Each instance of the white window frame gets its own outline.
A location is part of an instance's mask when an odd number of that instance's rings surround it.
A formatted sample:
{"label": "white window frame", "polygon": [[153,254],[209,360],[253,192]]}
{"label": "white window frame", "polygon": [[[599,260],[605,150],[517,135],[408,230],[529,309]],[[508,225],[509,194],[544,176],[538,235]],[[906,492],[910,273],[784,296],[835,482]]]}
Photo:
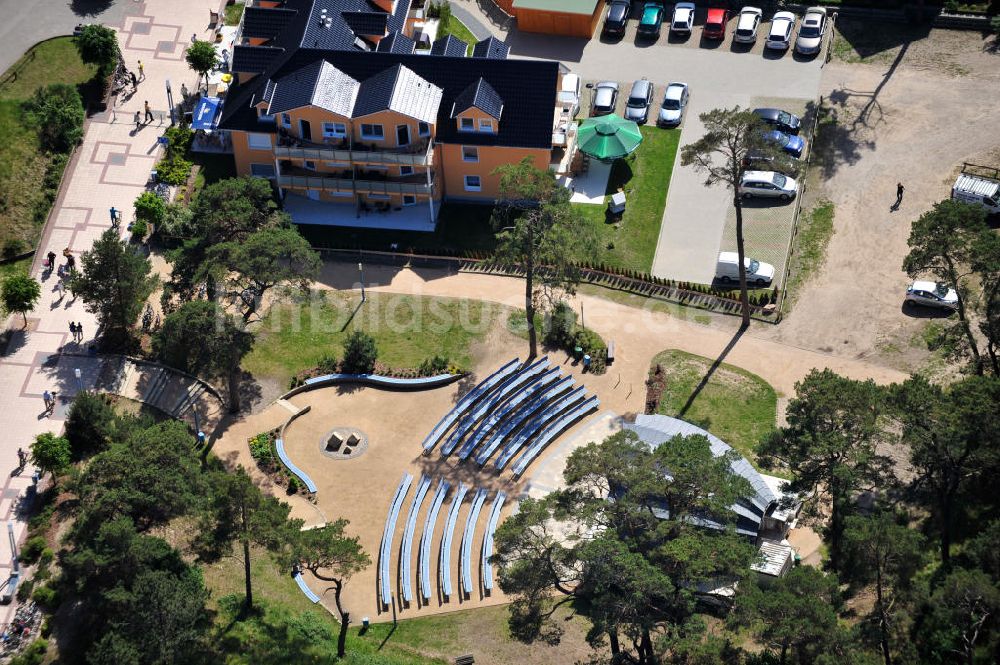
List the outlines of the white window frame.
{"label": "white window frame", "polygon": [[[250,166],[251,176],[270,179],[272,179],[276,177],[275,167],[273,163],[251,163]],[[268,171],[267,175],[262,174],[255,172],[255,167],[260,167]]]}
{"label": "white window frame", "polygon": [[[324,138],[345,138],[347,135],[347,127],[345,123],[339,122],[322,122],[322,134]],[[332,128],[328,130],[328,126]]]}
{"label": "white window frame", "polygon": [[[477,175],[465,175],[464,178],[464,187],[465,191],[474,192],[478,192],[482,190],[481,176]],[[470,185],[470,179],[474,179],[478,184],[474,185]]]}
{"label": "white window frame", "polygon": [[420,121],[418,124],[418,137],[429,137],[431,134],[430,124],[426,122]]}
{"label": "white window frame", "polygon": [[411,206],[416,205],[416,195],[403,195],[401,204],[403,207],[407,207]]}
{"label": "white window frame", "polygon": [[[255,133],[251,132],[247,134],[247,144],[249,149],[256,151],[272,150],[272,140],[270,134],[262,133]],[[266,146],[264,143],[266,140]]]}
{"label": "white window frame", "polygon": [[290,129],[292,125],[291,117],[289,113],[281,113],[281,126],[287,129]]}
{"label": "white window frame", "polygon": [[414,175],[415,171],[413,166],[403,165],[399,167],[400,169],[400,177]]}
{"label": "white window frame", "polygon": [[[470,163],[479,163],[479,158],[478,147],[474,146],[462,146],[462,161]],[[474,151],[474,156],[471,152],[467,154],[467,151]]]}
{"label": "white window frame", "polygon": [[479,123],[479,131],[482,133],[494,133],[493,121],[489,119],[480,119],[478,125]]}
{"label": "white window frame", "polygon": [[[367,140],[385,141],[384,129],[383,125],[379,124],[366,123],[362,123],[360,130],[362,139]],[[382,135],[367,133],[365,129],[366,127],[371,129],[378,128]]]}
{"label": "white window frame", "polygon": [[[459,131],[464,132],[475,132],[475,120],[472,118],[459,118]],[[468,124],[466,127],[466,122]]]}

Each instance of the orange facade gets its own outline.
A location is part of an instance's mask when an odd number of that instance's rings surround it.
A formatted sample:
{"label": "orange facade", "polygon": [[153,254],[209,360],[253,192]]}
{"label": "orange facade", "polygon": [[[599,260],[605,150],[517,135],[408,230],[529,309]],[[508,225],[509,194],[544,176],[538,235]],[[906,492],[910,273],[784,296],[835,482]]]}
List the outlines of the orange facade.
{"label": "orange facade", "polygon": [[604,3],[597,3],[592,15],[566,13],[539,9],[517,8],[513,10],[517,20],[518,29],[527,32],[532,32],[565,36],[580,37],[590,39],[594,34],[603,12]]}

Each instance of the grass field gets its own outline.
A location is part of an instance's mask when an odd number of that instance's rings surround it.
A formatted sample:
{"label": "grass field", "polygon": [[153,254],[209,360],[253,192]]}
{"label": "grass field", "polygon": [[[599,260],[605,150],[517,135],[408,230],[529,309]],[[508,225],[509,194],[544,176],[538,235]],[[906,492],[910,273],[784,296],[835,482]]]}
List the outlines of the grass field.
{"label": "grass field", "polygon": [[18,243],[26,250],[35,245],[48,212],[49,206],[43,195],[41,184],[54,157],[41,152],[37,129],[22,108],[22,104],[40,87],[53,83],[67,83],[80,87],[94,76],[94,68],[81,62],[71,37],[63,37],[39,43],[0,77],[0,147],[0,250]]}
{"label": "grass field", "polygon": [[615,266],[648,272],[651,268],[658,238],[668,189],[680,136],[680,129],[666,130],[650,126],[642,126],[643,142],[632,157],[615,162],[608,182],[607,193],[611,194],[622,187],[627,197],[626,210],[619,226],[607,222],[605,205],[578,204],[574,206],[591,222],[597,234],[596,261]]}
{"label": "grass field", "polygon": [[226,6],[225,9],[224,21],[226,26],[238,26],[241,20],[244,8],[244,2],[238,2]]}
{"label": "grass field", "polygon": [[777,396],[773,388],[761,378],[742,369],[723,363],[714,372],[685,413],[680,413],[714,362],[710,359],[670,348],[656,355],[651,362],[651,370],[660,363],[666,374],[666,385],[658,413],[677,417],[702,427],[732,446],[752,463],[756,460],[755,450],[761,439],[775,428]]}
{"label": "grass field", "polygon": [[483,339],[496,325],[506,324],[509,310],[498,305],[479,301],[421,297],[392,294],[368,293],[366,303],[351,318],[360,301],[358,293],[315,292],[311,303],[284,302],[274,306],[260,325],[254,350],[244,360],[243,367],[259,379],[270,379],[285,383],[299,371],[314,367],[327,354],[341,359],[343,339],[354,330],[362,330],[374,336],[378,347],[380,362],[395,368],[414,368],[433,355],[441,355],[461,367],[469,367],[471,363],[470,346]]}
{"label": "grass field", "polygon": [[833,222],[835,211],[834,204],[827,200],[822,200],[812,209],[800,215],[799,226],[790,258],[791,266],[788,283],[786,286],[789,299],[793,303],[803,286],[819,269],[823,264],[827,247],[834,232]]}
{"label": "grass field", "polygon": [[438,34],[438,38],[451,35],[463,41],[468,45],[467,54],[471,56],[474,45],[478,40],[468,27],[460,20],[453,15],[448,17],[447,23],[442,22],[439,26]]}

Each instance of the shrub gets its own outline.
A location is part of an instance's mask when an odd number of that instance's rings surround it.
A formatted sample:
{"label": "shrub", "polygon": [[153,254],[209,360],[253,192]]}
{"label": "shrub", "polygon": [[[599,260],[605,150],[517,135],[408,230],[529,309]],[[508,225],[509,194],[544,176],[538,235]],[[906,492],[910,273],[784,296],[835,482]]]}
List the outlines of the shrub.
{"label": "shrub", "polygon": [[544,341],[548,344],[565,348],[572,340],[573,335],[577,327],[577,316],[574,310],[567,303],[560,301],[547,316],[546,332]]}
{"label": "shrub", "polygon": [[137,222],[139,221],[156,226],[162,223],[166,215],[166,210],[167,206],[163,199],[154,192],[150,191],[145,191],[135,199],[134,203],[135,217]]}
{"label": "shrub", "polygon": [[38,639],[33,642],[19,655],[10,660],[8,665],[40,665],[44,660],[47,649],[47,640],[43,639]]}
{"label": "shrub", "polygon": [[37,603],[48,608],[54,608],[58,606],[60,602],[58,592],[52,587],[46,584],[35,588],[32,597]]}
{"label": "shrub", "polygon": [[69,441],[74,459],[80,459],[88,454],[99,451],[108,445],[115,423],[115,413],[106,396],[95,392],[85,391],[77,393],[69,410],[66,422],[66,437]]}
{"label": "shrub", "polygon": [[34,580],[29,579],[24,581],[17,587],[16,597],[19,602],[26,602],[30,597],[35,584]]}
{"label": "shrub", "polygon": [[444,373],[448,370],[449,364],[449,358],[436,355],[431,358],[425,359],[421,364],[419,368],[419,376],[432,376]]}
{"label": "shrub", "polygon": [[46,87],[37,89],[33,97],[25,103],[25,108],[39,127],[42,146],[48,150],[61,153],[70,151],[83,137],[84,108],[80,94],[74,86],[66,84],[51,84]]}
{"label": "shrub", "polygon": [[22,238],[10,238],[4,244],[2,252],[3,257],[8,259],[19,255],[27,251],[28,247],[27,243]]}
{"label": "shrub", "polygon": [[138,219],[131,224],[130,228],[133,238],[139,241],[145,238],[145,237],[148,232],[148,228],[147,224],[144,220]]}
{"label": "shrub", "polygon": [[361,331],[354,331],[344,342],[344,356],[342,368],[345,373],[360,374],[373,373],[377,357],[377,347],[374,339],[369,335]]}
{"label": "shrub", "polygon": [[595,331],[584,328],[578,328],[575,332],[573,338],[574,345],[582,348],[584,354],[589,354],[594,359],[599,357],[603,358],[607,348],[605,342]]}
{"label": "shrub", "polygon": [[265,462],[271,462],[274,458],[274,453],[271,444],[270,434],[265,432],[257,435],[250,439],[249,444],[249,448],[251,455],[258,463]]}
{"label": "shrub", "polygon": [[330,374],[338,372],[338,362],[336,357],[332,354],[324,354],[320,359],[317,365],[317,369],[323,374]]}
{"label": "shrub", "polygon": [[165,130],[164,134],[168,141],[167,146],[167,152],[168,156],[177,156],[186,157],[194,137],[194,131],[187,126],[175,125]]}
{"label": "shrub", "polygon": [[163,219],[156,230],[160,237],[166,239],[179,239],[188,237],[193,234],[192,221],[192,212],[189,206],[180,204],[167,204],[165,210]]}
{"label": "shrub", "polygon": [[29,565],[34,564],[40,557],[47,546],[46,540],[41,536],[35,536],[27,540],[21,549],[20,556],[20,561]]}
{"label": "shrub", "polygon": [[117,63],[119,51],[115,32],[111,29],[98,24],[90,24],[85,26],[75,41],[76,48],[82,60],[86,63],[96,65],[98,69],[98,76],[105,77],[109,76]]}
{"label": "shrub", "polygon": [[193,166],[191,162],[178,155],[174,155],[160,161],[156,166],[157,176],[161,181],[168,184],[177,186],[185,183]]}
{"label": "shrub", "polygon": [[299,481],[293,476],[288,476],[287,495],[292,495],[298,492],[299,486]]}

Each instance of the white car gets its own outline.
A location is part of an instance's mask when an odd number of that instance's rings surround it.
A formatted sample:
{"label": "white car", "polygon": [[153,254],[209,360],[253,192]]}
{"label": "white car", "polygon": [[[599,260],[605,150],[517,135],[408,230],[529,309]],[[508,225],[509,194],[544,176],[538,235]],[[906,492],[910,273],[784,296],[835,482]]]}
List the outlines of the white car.
{"label": "white car", "polygon": [[827,13],[824,7],[812,7],[807,9],[801,23],[795,45],[795,51],[804,55],[814,55],[820,52],[822,45],[827,23]]}
{"label": "white car", "polygon": [[690,34],[692,30],[695,16],[695,4],[692,2],[680,2],[675,5],[671,23],[670,30],[677,33]]}
{"label": "white car", "polygon": [[797,19],[793,13],[786,11],[780,11],[775,13],[771,21],[770,27],[765,44],[766,47],[777,50],[785,50],[789,47],[792,33]]}
{"label": "white car", "polygon": [[568,114],[571,120],[575,116],[579,109],[581,86],[581,80],[579,76],[575,74],[565,74],[562,78],[561,85],[557,97],[558,103]]}
{"label": "white car", "polygon": [[796,196],[798,187],[794,179],[774,171],[745,171],[742,178],[739,191],[742,197],[746,199],[756,197],[777,198],[783,201],[790,200]]}
{"label": "white car", "polygon": [[755,7],[745,7],[740,11],[734,35],[734,41],[740,43],[755,43],[757,36],[757,31],[762,19],[762,9]]}
{"label": "white car", "polygon": [[[748,257],[744,257],[744,264],[747,282],[758,287],[764,286],[772,282],[775,272],[774,266]],[[716,273],[716,279],[723,283],[739,282],[739,261],[737,252],[719,252]]]}
{"label": "white car", "polygon": [[660,111],[657,120],[657,125],[662,126],[677,126],[682,122],[684,113],[688,102],[689,94],[688,84],[681,82],[672,82],[667,85]]}
{"label": "white car", "polygon": [[918,280],[914,282],[908,287],[904,303],[908,305],[918,305],[950,310],[955,310],[958,306],[958,296],[955,290],[944,283]]}

